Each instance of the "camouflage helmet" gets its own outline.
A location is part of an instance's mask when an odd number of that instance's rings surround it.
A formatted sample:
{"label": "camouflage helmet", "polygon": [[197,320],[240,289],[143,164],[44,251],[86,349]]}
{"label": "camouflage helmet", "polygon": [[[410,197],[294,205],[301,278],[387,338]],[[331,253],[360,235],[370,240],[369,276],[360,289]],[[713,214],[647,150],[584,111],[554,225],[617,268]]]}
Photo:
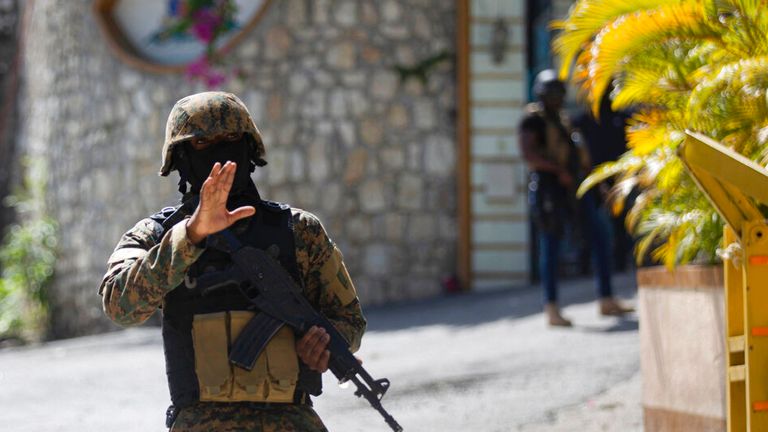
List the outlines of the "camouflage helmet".
{"label": "camouflage helmet", "polygon": [[166,177],[174,168],[172,155],[174,147],[178,144],[191,139],[238,133],[249,134],[251,138],[250,142],[253,152],[253,162],[258,166],[266,165],[265,156],[265,150],[260,133],[246,107],[240,99],[233,94],[224,92],[204,92],[188,96],[178,101],[171,110],[166,127],[165,140],[162,152],[162,166],[159,174]]}

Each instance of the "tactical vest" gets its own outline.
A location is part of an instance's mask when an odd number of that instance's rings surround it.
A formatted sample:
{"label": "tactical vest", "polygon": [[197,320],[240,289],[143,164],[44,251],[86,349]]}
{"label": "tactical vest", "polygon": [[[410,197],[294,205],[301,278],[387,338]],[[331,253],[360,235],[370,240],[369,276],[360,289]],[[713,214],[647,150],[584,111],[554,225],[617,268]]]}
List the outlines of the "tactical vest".
{"label": "tactical vest", "polygon": [[541,141],[537,143],[536,151],[544,158],[557,165],[570,171],[574,169],[572,165],[575,160],[578,164],[578,158],[574,144],[570,138],[570,125],[567,117],[561,115],[558,121],[548,117],[541,103],[532,103],[525,107],[526,115],[537,118],[538,131]]}
{"label": "tactical vest", "polygon": [[[561,185],[557,174],[549,171],[530,171],[529,176],[529,200],[531,220],[534,221],[538,231],[560,237],[564,234],[563,227],[569,222],[578,217],[575,191],[567,189]],[[578,180],[579,164],[579,154],[574,142],[570,138],[569,126],[565,115],[557,121],[548,117],[541,103],[536,102],[526,105],[526,119],[536,132],[539,139],[534,150],[542,157],[570,173],[574,178]]]}
{"label": "tactical vest", "polygon": [[[232,263],[227,253],[208,248],[188,271],[184,282],[166,295],[163,311],[162,329],[167,375],[172,403],[179,409],[197,402],[242,402],[309,403],[308,394],[318,396],[321,392],[321,377],[319,373],[309,370],[298,358],[295,352],[295,337],[292,330],[285,326],[274,336],[259,357],[253,370],[247,371],[231,364],[228,359],[228,349],[248,320],[258,313],[235,285],[228,285],[204,293],[189,281],[206,272],[225,270]],[[265,250],[278,260],[299,285],[303,286],[296,258],[294,237],[290,206],[259,199],[254,217],[239,221],[230,228],[242,244]],[[167,230],[189,213],[179,207],[166,208],[151,217]]]}

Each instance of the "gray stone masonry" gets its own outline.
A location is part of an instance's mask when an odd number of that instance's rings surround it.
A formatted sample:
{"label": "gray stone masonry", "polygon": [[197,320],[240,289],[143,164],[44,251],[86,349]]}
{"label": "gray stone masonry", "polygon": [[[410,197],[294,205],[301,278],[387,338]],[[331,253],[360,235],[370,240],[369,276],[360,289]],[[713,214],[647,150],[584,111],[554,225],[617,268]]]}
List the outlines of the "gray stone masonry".
{"label": "gray stone masonry", "polygon": [[[440,279],[454,273],[456,240],[455,225],[455,67],[450,61],[434,69],[426,86],[414,79],[402,84],[392,67],[397,64],[410,66],[444,49],[454,49],[455,2],[440,0],[316,0],[274,0],[262,20],[228,58],[244,72],[244,78],[231,80],[222,87],[242,97],[264,134],[269,165],[253,176],[263,196],[315,212],[343,253],[364,305],[432,296],[441,291]],[[140,219],[178,200],[175,175],[165,179],[157,176],[166,115],[176,100],[205,88],[185,81],[182,75],[144,73],[117,60],[96,25],[89,0],[33,1],[26,46],[21,122],[18,135],[26,153],[47,162],[49,211],[61,225],[60,252],[52,293],[54,332],[56,338],[113,329],[103,315],[96,291],[108,257],[121,234]]]}

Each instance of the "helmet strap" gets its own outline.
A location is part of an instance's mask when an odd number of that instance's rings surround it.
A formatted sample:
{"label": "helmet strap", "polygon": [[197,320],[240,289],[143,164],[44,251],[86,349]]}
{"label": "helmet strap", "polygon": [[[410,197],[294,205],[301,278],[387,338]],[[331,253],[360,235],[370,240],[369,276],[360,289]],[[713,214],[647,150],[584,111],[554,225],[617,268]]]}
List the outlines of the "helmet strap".
{"label": "helmet strap", "polygon": [[180,177],[178,185],[179,192],[184,195],[188,192],[188,183],[191,185],[189,181],[190,169],[188,158],[184,153],[185,151],[183,144],[174,147],[172,155],[173,161],[173,166],[176,167]]}
{"label": "helmet strap", "polygon": [[262,158],[258,157],[255,150],[255,139],[250,133],[246,133],[244,137],[249,150],[248,149],[249,157],[249,172],[253,173],[257,166],[262,166],[266,165]]}
{"label": "helmet strap", "polygon": [[180,177],[178,185],[178,189],[181,194],[184,195],[187,193],[188,188],[186,179],[180,175]]}

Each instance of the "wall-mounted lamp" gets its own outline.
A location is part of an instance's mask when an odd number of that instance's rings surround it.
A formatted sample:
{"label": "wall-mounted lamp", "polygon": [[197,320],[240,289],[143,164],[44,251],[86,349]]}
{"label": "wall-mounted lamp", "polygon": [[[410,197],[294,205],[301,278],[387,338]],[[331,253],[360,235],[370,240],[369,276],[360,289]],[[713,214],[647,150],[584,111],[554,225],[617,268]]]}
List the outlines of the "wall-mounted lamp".
{"label": "wall-mounted lamp", "polygon": [[491,55],[492,59],[495,64],[500,64],[504,61],[509,34],[509,30],[508,25],[505,19],[499,16],[495,22],[491,36],[490,47]]}

